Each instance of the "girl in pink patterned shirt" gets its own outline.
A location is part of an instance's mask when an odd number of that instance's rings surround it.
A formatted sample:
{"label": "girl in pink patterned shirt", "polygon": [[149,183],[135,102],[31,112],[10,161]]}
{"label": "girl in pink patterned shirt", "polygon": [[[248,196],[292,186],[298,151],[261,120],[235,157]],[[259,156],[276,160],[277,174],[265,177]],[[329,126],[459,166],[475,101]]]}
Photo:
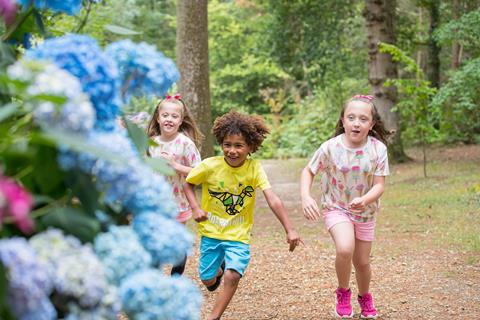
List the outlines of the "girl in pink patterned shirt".
{"label": "girl in pink patterned shirt", "polygon": [[[200,143],[201,135],[187,107],[181,98],[179,94],[172,96],[167,95],[157,106],[147,128],[147,134],[157,145],[149,148],[148,153],[151,157],[161,157],[167,160],[169,164],[175,171],[175,175],[167,177],[170,183],[171,183],[175,199],[178,206],[178,212],[177,221],[186,224],[187,220],[192,216],[192,212],[184,193],[183,186],[185,182],[185,178],[194,166],[201,162],[200,154],[197,147]],[[173,267],[171,273],[180,275],[184,272],[186,261],[186,256],[184,260],[181,264]]]}
{"label": "girl in pink patterned shirt", "polygon": [[[371,277],[371,271],[369,259],[374,237],[375,218],[379,210],[379,199],[384,191],[385,178],[389,173],[386,142],[387,133],[373,102],[373,96],[357,95],[347,101],[341,112],[334,137],[322,144],[302,172],[301,183],[302,204],[304,215],[308,220],[315,221],[322,217],[336,247],[336,256],[335,265],[338,281],[336,296],[335,314],[340,318],[352,318],[353,310],[350,302],[351,294],[349,287],[352,261],[355,268],[358,291],[358,300],[361,310],[360,317],[364,319],[375,319],[377,314],[369,288]],[[322,188],[321,211],[310,191],[314,176],[320,172]]]}

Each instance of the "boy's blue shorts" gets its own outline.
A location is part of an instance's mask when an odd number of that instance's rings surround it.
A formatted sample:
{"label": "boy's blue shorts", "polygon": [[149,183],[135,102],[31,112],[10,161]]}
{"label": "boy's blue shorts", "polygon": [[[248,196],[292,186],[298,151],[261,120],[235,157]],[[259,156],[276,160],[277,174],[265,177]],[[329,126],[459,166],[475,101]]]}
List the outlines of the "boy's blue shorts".
{"label": "boy's blue shorts", "polygon": [[225,260],[225,270],[229,269],[234,270],[243,276],[250,260],[250,245],[241,242],[215,239],[201,236],[200,245],[200,256],[198,268],[201,280],[209,280],[215,278],[216,275],[223,261]]}

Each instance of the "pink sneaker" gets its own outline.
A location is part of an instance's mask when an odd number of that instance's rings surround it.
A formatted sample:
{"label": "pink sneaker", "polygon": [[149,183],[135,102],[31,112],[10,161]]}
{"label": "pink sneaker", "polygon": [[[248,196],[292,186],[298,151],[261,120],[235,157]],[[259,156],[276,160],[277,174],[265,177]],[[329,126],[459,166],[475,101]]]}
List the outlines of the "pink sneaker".
{"label": "pink sneaker", "polygon": [[350,289],[341,288],[337,288],[336,293],[336,304],[335,313],[337,317],[339,317],[343,319],[347,318],[351,318],[353,315],[353,310],[351,304],[351,293]]}
{"label": "pink sneaker", "polygon": [[363,319],[376,319],[378,315],[377,311],[374,306],[372,294],[368,293],[362,296],[358,295],[358,301],[361,309],[361,313],[360,318]]}

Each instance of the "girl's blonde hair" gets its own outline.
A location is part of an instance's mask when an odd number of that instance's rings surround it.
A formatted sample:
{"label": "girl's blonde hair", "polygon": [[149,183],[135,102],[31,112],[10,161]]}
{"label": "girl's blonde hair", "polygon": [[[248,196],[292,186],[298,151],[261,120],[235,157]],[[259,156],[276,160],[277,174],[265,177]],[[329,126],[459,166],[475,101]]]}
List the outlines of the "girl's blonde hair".
{"label": "girl's blonde hair", "polygon": [[373,101],[374,97],[370,95],[355,95],[346,102],[343,106],[338,120],[336,126],[334,136],[337,136],[345,132],[342,120],[344,116],[345,111],[350,102],[355,101],[361,101],[366,103],[372,106],[372,118],[375,123],[371,130],[369,131],[368,135],[372,136],[384,143],[386,145],[388,144],[388,140],[390,133],[386,129],[382,120]]}
{"label": "girl's blonde hair", "polygon": [[166,102],[173,103],[179,105],[182,109],[182,122],[178,130],[190,138],[198,148],[200,147],[202,142],[203,136],[196,124],[188,108],[184,102],[178,95],[172,97],[168,96],[160,101],[157,105],[148,125],[147,129],[147,133],[148,137],[159,136],[161,133],[160,126],[158,122],[159,115],[159,111]]}

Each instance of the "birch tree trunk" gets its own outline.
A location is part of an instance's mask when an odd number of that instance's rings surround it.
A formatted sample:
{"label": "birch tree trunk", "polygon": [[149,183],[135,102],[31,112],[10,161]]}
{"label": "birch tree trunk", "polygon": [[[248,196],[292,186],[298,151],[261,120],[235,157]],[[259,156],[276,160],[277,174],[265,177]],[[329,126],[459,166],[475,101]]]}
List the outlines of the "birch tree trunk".
{"label": "birch tree trunk", "polygon": [[202,157],[213,156],[213,137],[211,133],[212,123],[212,118],[209,81],[208,46],[208,0],[177,0],[176,10],[177,20],[176,43],[176,53],[177,63],[181,76],[179,84],[179,90],[185,102],[191,110],[194,118],[201,131],[205,136],[201,151]]}
{"label": "birch tree trunk", "polygon": [[382,42],[391,44],[395,44],[395,32],[394,27],[396,0],[366,0],[363,14],[366,20],[367,32],[367,41],[369,57],[369,82],[371,86],[372,93],[375,97],[378,110],[387,129],[395,133],[391,139],[389,149],[392,162],[405,162],[408,158],[404,152],[401,140],[401,135],[398,112],[391,111],[397,100],[397,88],[394,86],[385,87],[384,82],[388,79],[393,79],[398,77],[397,67],[389,54],[381,53],[378,48],[378,43]]}

